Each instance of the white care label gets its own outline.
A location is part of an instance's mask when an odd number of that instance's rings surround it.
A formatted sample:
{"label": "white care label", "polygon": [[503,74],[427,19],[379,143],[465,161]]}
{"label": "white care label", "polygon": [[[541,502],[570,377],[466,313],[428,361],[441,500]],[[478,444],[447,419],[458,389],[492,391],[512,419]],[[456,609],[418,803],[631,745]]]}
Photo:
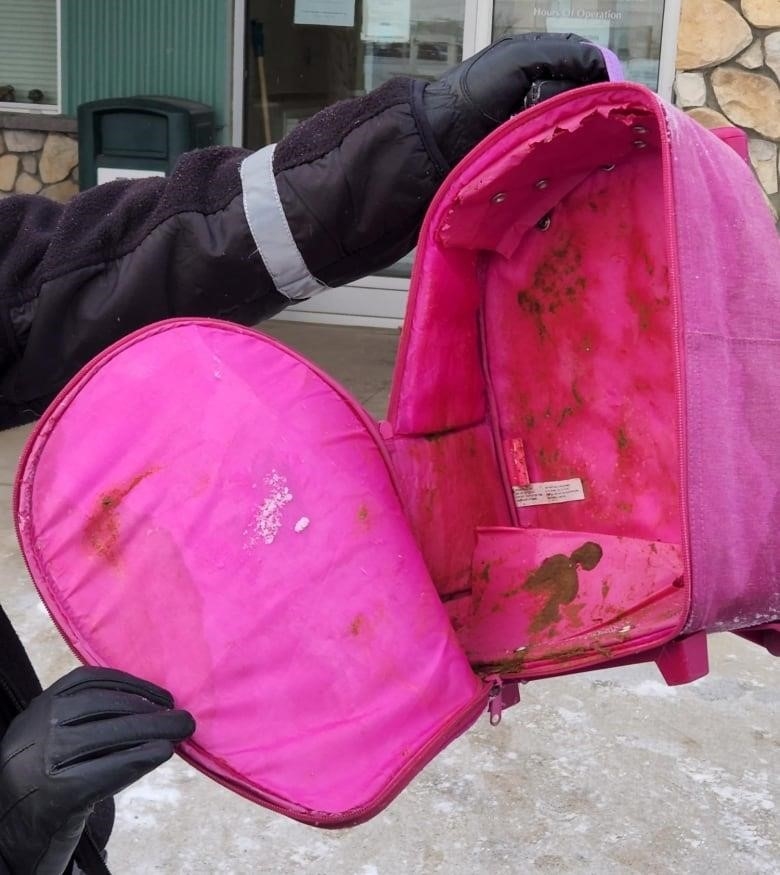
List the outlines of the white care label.
{"label": "white care label", "polygon": [[513,486],[512,489],[516,506],[521,507],[556,504],[584,500],[585,497],[581,478],[573,478],[565,480],[531,483],[526,486]]}

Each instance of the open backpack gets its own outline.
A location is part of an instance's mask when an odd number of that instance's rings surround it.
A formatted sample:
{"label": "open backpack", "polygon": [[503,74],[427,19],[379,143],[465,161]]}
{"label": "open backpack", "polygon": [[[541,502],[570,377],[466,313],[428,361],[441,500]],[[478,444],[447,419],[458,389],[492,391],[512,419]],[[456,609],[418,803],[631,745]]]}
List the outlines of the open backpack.
{"label": "open backpack", "polygon": [[165,686],[197,719],[197,731],[179,753],[203,772],[254,801],[306,823],[329,827],[357,824],[376,814],[441,750],[488,710],[493,723],[518,697],[518,683],[570,672],[653,660],[670,684],[694,680],[707,672],[707,632],[732,630],[780,653],[780,429],[780,245],[759,187],[738,151],[639,85],[608,83],[569,92],[515,116],[468,155],[445,181],[428,212],[420,238],[387,421],[377,424],[345,390],[304,358],[261,333],[214,320],[182,319],[152,325],[117,343],[84,368],[59,395],[31,436],[20,467],[15,498],[18,536],[33,579],[62,635],[84,662],[121,668]]}

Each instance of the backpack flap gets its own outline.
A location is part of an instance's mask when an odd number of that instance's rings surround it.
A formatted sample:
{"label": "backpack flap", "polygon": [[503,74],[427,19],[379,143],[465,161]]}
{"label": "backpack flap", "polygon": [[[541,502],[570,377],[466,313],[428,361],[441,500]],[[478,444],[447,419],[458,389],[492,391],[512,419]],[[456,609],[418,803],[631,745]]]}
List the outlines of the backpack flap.
{"label": "backpack flap", "polygon": [[354,824],[375,814],[445,745],[474,721],[486,705],[490,686],[475,677],[462,653],[405,519],[380,440],[370,419],[340,388],[303,359],[257,332],[210,320],[177,320],[152,326],[118,343],[84,369],[56,400],[29,441],[20,469],[16,496],[17,532],[34,581],[65,639],[82,660],[135,673],[171,690],[178,706],[191,710],[197,722],[196,735],[180,747],[182,756],[215,779],[255,801],[300,820],[326,827]]}

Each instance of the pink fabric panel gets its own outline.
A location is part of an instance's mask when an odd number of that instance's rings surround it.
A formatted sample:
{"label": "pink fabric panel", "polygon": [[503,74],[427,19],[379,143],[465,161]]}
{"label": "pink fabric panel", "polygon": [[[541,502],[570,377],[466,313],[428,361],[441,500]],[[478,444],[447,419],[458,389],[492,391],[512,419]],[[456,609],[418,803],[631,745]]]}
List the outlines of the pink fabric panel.
{"label": "pink fabric panel", "polygon": [[[486,349],[502,442],[517,441],[524,449],[525,463],[531,483],[581,478],[586,500],[518,509],[520,525],[600,532],[679,544],[682,540],[674,362],[673,310],[670,298],[664,234],[657,234],[664,221],[663,202],[656,194],[662,186],[657,133],[642,138],[651,145],[628,154],[609,172],[595,171],[553,209],[548,230],[530,229],[512,258],[493,257],[485,270],[487,290],[485,297]],[[592,155],[599,145],[598,133],[611,140],[606,124],[559,137],[576,155]],[[554,181],[555,162],[541,172]]]}
{"label": "pink fabric panel", "polygon": [[510,258],[522,243],[525,233],[551,210],[556,209],[564,197],[603,166],[622,165],[638,152],[634,142],[649,134],[639,135],[634,129],[637,124],[655,126],[655,118],[640,109],[620,109],[607,105],[580,112],[574,109],[569,117],[555,128],[546,129],[535,136],[521,136],[521,130],[495,143],[493,161],[483,175],[472,181],[466,180],[439,227],[438,240],[447,248],[480,249]]}
{"label": "pink fabric panel", "polygon": [[199,767],[259,801],[275,803],[294,816],[340,815],[385,804],[438,748],[483,694],[457,643],[408,526],[375,434],[358,408],[309,365],[255,332],[210,321],[165,323],[125,342],[70,390],[35,437],[21,477],[19,531],[37,585],[70,643],[89,662],[113,666],[147,677],[172,690],[178,703],[194,712],[199,728],[182,753]]}
{"label": "pink fabric panel", "polygon": [[423,271],[415,268],[413,286],[417,290],[411,293],[392,388],[388,417],[396,433],[407,435],[424,434],[457,429],[479,422],[485,416],[485,389],[480,366],[477,315],[479,296],[476,273],[476,257],[474,252],[442,252],[430,247]]}
{"label": "pink fabric panel", "polygon": [[688,629],[730,629],[775,621],[780,615],[780,351],[780,241],[760,189],[748,167],[732,149],[682,113],[667,107],[671,143],[675,214],[670,217],[676,232],[685,337],[687,476],[694,597]]}
{"label": "pink fabric panel", "polygon": [[451,594],[470,588],[471,557],[475,542],[475,526],[508,525],[511,521],[508,495],[503,491],[491,433],[487,426],[483,426],[421,438],[395,437],[389,445],[402,496],[411,524],[430,573],[440,594]]}
{"label": "pink fabric panel", "polygon": [[749,161],[748,137],[743,129],[734,127],[721,127],[708,130],[722,141],[731,147],[745,162]]}
{"label": "pink fabric panel", "polygon": [[480,530],[474,555],[472,612],[458,635],[472,663],[480,670],[521,677],[540,677],[564,670],[571,671],[635,653],[667,641],[679,626],[679,617],[687,608],[681,549],[675,545],[596,533],[504,528]]}
{"label": "pink fabric panel", "polygon": [[[424,434],[477,424],[485,416],[485,387],[480,375],[477,318],[481,289],[478,249],[497,249],[496,227],[516,236],[517,216],[510,221],[505,210],[497,212],[485,206],[491,196],[503,190],[494,183],[496,174],[505,174],[507,163],[519,163],[521,156],[513,156],[513,148],[523,153],[525,141],[547,136],[557,126],[576,127],[598,107],[604,111],[617,107],[638,93],[645,99],[649,92],[636,86],[598,85],[578,90],[577,101],[548,101],[513,118],[476,148],[453,171],[441,187],[429,209],[420,236],[396,370],[394,374],[388,417],[396,434]],[[547,192],[531,189],[532,201],[527,223],[535,222],[562,196],[560,187]],[[606,163],[617,161],[631,146],[629,135],[604,145],[598,161]],[[464,197],[474,198],[478,205],[473,212],[460,210],[462,233],[451,225],[451,212]],[[524,192],[520,202],[511,199],[505,206],[515,214],[528,199]],[[521,145],[509,146],[514,140],[512,132],[522,127]],[[482,226],[488,215],[495,216],[498,225]],[[568,185],[577,184],[577,166]],[[569,162],[580,160],[574,154],[567,155]],[[508,152],[506,162],[498,162]]]}

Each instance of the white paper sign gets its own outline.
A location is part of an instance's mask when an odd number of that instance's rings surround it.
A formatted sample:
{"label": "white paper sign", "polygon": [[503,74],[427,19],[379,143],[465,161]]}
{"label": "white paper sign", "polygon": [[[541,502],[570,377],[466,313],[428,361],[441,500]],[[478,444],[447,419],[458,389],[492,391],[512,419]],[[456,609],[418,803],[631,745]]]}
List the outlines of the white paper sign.
{"label": "white paper sign", "polygon": [[355,0],[295,0],[294,11],[294,23],[298,24],[354,27]]}
{"label": "white paper sign", "polygon": [[364,4],[362,40],[368,42],[409,42],[411,33],[410,12],[411,0],[367,0]]}

